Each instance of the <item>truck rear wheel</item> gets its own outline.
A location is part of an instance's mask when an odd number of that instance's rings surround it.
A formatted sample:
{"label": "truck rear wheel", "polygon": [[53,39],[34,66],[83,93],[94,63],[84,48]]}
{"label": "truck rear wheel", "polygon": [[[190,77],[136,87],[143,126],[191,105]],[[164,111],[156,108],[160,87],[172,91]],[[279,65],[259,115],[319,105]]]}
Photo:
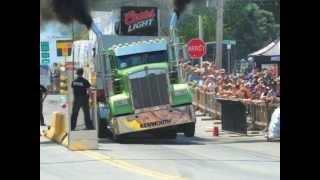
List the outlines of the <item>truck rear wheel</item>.
{"label": "truck rear wheel", "polygon": [[194,137],[195,131],[195,123],[189,123],[191,124],[187,124],[184,128],[184,135],[187,137]]}

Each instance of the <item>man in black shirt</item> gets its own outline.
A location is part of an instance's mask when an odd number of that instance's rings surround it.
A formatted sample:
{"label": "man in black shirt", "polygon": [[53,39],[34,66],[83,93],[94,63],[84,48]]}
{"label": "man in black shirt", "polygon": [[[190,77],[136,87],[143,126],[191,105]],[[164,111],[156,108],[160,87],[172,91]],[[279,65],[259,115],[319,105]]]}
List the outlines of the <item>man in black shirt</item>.
{"label": "man in black shirt", "polygon": [[77,75],[78,75],[77,79],[74,80],[71,85],[73,89],[73,93],[74,97],[72,112],[71,119],[71,130],[73,130],[76,128],[78,113],[80,109],[81,108],[82,108],[84,113],[85,123],[87,129],[93,129],[92,121],[90,120],[89,103],[89,97],[90,89],[91,85],[90,84],[86,79],[82,77],[83,75],[83,69],[81,68],[77,70]]}
{"label": "man in black shirt", "polygon": [[40,124],[41,126],[45,126],[43,114],[43,102],[45,99],[47,95],[47,90],[44,86],[40,84]]}

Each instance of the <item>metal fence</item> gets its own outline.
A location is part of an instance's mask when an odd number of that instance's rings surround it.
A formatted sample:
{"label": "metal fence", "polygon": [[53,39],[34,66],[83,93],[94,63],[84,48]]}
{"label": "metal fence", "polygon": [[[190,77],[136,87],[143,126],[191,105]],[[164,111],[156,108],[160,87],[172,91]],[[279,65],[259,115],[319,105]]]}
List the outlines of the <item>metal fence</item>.
{"label": "metal fence", "polygon": [[216,119],[220,119],[221,117],[221,105],[216,99],[216,98],[213,93],[207,92],[205,92],[197,88],[192,88],[193,96],[193,105],[199,110],[205,113],[208,113],[212,118]]}
{"label": "metal fence", "polygon": [[[245,105],[246,109],[246,113],[248,125],[250,125],[254,127],[254,129],[261,130],[267,127],[270,120],[273,112],[280,104],[280,100],[278,98],[277,100],[272,102],[258,101],[249,101],[251,102],[239,100]],[[221,104],[217,101],[217,97],[215,97],[213,93],[208,92],[204,92],[198,88],[194,87],[192,88],[193,96],[193,104],[196,108],[197,109],[205,113],[207,113],[214,119],[221,119]]]}
{"label": "metal fence", "polygon": [[279,101],[271,102],[263,102],[262,101],[258,102],[244,103],[246,105],[247,113],[247,119],[249,123],[254,127],[251,128],[256,129],[262,129],[268,126],[269,123],[271,119],[272,114],[276,108],[280,105],[280,102]]}

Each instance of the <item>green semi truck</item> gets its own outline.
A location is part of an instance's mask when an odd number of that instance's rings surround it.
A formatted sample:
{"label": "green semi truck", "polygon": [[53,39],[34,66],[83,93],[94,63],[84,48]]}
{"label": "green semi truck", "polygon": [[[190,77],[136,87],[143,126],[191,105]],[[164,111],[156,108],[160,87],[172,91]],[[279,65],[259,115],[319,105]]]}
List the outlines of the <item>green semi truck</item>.
{"label": "green semi truck", "polygon": [[116,141],[120,140],[131,134],[144,133],[148,133],[158,137],[175,138],[178,132],[182,132],[187,137],[193,137],[195,132],[195,117],[192,102],[192,93],[187,84],[181,82],[177,70],[176,63],[169,50],[168,40],[165,38],[140,38],[136,39],[132,37],[118,37],[110,36],[105,38],[105,42],[100,36],[101,41],[97,40],[97,47],[95,47],[94,68],[96,76],[95,80],[98,91],[97,101],[98,103],[98,133],[100,137],[110,136]]}

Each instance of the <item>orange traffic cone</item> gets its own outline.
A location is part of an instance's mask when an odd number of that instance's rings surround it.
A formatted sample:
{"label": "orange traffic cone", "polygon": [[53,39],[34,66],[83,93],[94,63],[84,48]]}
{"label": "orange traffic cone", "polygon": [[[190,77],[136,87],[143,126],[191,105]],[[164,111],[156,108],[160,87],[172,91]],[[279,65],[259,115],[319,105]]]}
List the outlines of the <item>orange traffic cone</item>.
{"label": "orange traffic cone", "polygon": [[213,134],[211,135],[215,136],[219,136],[219,131],[218,127],[214,126],[216,127],[213,127],[213,132],[212,130]]}

